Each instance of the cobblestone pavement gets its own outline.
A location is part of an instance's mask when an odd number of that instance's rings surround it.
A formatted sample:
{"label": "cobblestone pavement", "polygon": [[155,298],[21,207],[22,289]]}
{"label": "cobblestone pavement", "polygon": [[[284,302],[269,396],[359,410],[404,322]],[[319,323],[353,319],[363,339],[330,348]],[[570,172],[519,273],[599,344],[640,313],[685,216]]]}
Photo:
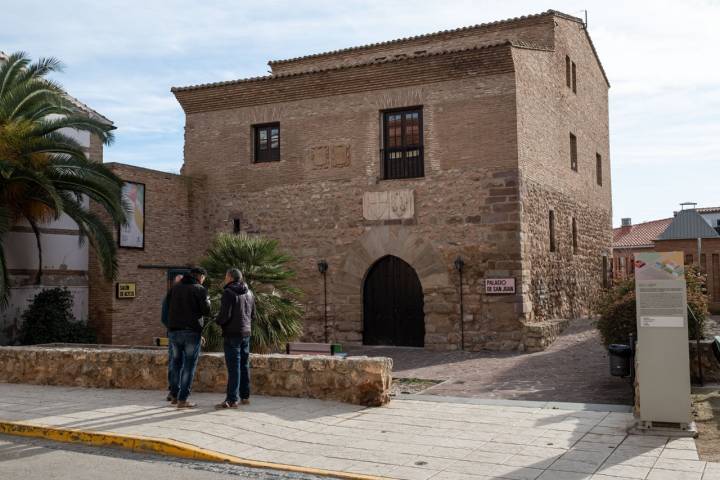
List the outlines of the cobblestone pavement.
{"label": "cobblestone pavement", "polygon": [[253,469],[235,465],[205,462],[134,453],[123,450],[97,447],[4,435],[0,435],[0,479],[33,480],[61,479],[84,480],[134,480],[141,479],[164,480],[317,480],[332,478],[262,469]]}
{"label": "cobblestone pavement", "polygon": [[424,391],[423,394],[470,397],[611,404],[632,404],[632,391],[629,380],[609,376],[607,352],[590,320],[577,320],[546,351],[529,354],[513,352],[509,353],[481,352],[475,353],[458,351],[448,352],[436,352],[415,348],[389,347],[353,347],[346,349],[353,355],[389,356],[394,360],[393,377],[442,380],[443,382]]}
{"label": "cobblestone pavement", "polygon": [[627,436],[626,429],[633,421],[631,414],[614,409],[565,404],[530,406],[525,402],[469,399],[452,402],[445,401],[394,400],[386,407],[370,408],[317,400],[254,396],[252,404],[237,411],[216,411],[210,406],[221,397],[209,394],[193,394],[201,408],[179,411],[163,402],[164,392],[96,389],[0,384],[0,419],[81,429],[169,438],[224,453],[250,459],[409,480],[478,480],[501,479],[540,480],[615,480],[640,479],[707,480],[720,479],[720,464],[699,461],[693,439],[673,439],[657,436]]}

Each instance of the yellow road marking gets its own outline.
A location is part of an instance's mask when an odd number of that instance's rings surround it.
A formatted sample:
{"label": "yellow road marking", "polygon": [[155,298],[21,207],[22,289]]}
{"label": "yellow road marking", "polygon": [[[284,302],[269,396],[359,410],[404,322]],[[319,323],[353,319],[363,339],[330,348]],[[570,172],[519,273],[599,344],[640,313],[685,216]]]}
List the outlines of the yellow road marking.
{"label": "yellow road marking", "polygon": [[228,463],[248,467],[278,470],[312,475],[334,477],[346,480],[386,480],[386,477],[382,477],[283,464],[245,459],[201,448],[190,444],[169,439],[163,439],[141,436],[89,431],[33,424],[24,422],[9,422],[0,420],[0,433],[4,434],[45,439],[59,442],[78,443],[101,447],[113,447],[145,453],[151,453],[174,457],[213,462]]}

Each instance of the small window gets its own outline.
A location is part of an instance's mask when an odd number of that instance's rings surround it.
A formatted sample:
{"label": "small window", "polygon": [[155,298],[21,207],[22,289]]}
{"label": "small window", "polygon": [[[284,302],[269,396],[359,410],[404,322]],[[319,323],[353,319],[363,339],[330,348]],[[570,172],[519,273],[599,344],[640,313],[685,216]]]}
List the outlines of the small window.
{"label": "small window", "polygon": [[565,59],[566,79],[566,84],[568,88],[571,88],[571,62],[570,57],[566,55]]}
{"label": "small window", "polygon": [[423,133],[422,108],[413,109],[388,111],[383,113],[383,163],[382,170],[384,179],[395,179],[424,177]]}
{"label": "small window", "polygon": [[577,140],[576,136],[572,133],[570,133],[570,163],[572,171],[578,171],[578,165],[577,144]]}
{"label": "small window", "polygon": [[572,226],[572,246],[573,254],[577,254],[578,252],[578,235],[576,219],[573,217],[571,222]]}
{"label": "small window", "polygon": [[596,152],[596,179],[597,185],[602,186],[602,158],[600,154]]}
{"label": "small window", "polygon": [[554,211],[550,209],[549,214],[549,228],[550,252],[556,252],[555,231],[555,218]]}
{"label": "small window", "polygon": [[572,76],[572,89],[573,93],[577,93],[577,83],[576,70],[576,66],[575,62],[572,62],[571,68]]}
{"label": "small window", "polygon": [[280,160],[280,123],[273,123],[271,124],[257,125],[253,126],[254,134],[254,155],[255,163],[271,162]]}
{"label": "small window", "polygon": [[241,223],[239,218],[234,218],[233,221],[233,233],[235,234],[239,234],[241,230]]}
{"label": "small window", "polygon": [[602,261],[602,284],[603,288],[608,288],[609,284],[608,277],[608,257],[604,255],[603,254]]}

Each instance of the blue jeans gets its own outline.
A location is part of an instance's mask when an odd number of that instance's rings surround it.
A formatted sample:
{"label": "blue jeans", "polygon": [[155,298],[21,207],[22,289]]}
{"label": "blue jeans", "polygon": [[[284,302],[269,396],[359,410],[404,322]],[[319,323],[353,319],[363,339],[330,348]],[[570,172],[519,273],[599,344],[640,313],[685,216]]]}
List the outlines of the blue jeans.
{"label": "blue jeans", "polygon": [[169,334],[169,340],[172,346],[172,361],[170,375],[170,393],[180,401],[186,401],[190,394],[193,380],[200,352],[201,338],[201,333],[188,330],[181,331],[171,331]]}
{"label": "blue jeans", "polygon": [[[172,380],[172,364],[173,354],[172,345],[173,344],[168,341],[168,370],[167,374],[168,382],[168,390],[171,390]],[[167,335],[169,336],[169,332]]]}
{"label": "blue jeans", "polygon": [[224,348],[225,360],[228,372],[228,378],[226,398],[226,402],[237,402],[239,398],[244,399],[248,399],[250,395],[250,380],[249,365],[250,343],[250,337],[224,337]]}

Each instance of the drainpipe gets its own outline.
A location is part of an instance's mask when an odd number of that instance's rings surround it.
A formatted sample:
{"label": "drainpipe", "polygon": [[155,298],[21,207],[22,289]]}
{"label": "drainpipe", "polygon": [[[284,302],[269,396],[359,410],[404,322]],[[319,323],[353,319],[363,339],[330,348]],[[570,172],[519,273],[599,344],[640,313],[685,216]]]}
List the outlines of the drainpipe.
{"label": "drainpipe", "polygon": [[464,262],[461,256],[457,256],[454,262],[455,269],[459,272],[460,288],[460,322],[461,344],[461,350],[464,350],[465,341],[464,340],[464,313],[463,290],[463,276]]}
{"label": "drainpipe", "polygon": [[328,264],[326,260],[320,260],[317,264],[318,270],[323,277],[323,287],[324,309],[324,342],[328,344],[328,329],[327,306],[327,285],[326,276],[328,268]]}

